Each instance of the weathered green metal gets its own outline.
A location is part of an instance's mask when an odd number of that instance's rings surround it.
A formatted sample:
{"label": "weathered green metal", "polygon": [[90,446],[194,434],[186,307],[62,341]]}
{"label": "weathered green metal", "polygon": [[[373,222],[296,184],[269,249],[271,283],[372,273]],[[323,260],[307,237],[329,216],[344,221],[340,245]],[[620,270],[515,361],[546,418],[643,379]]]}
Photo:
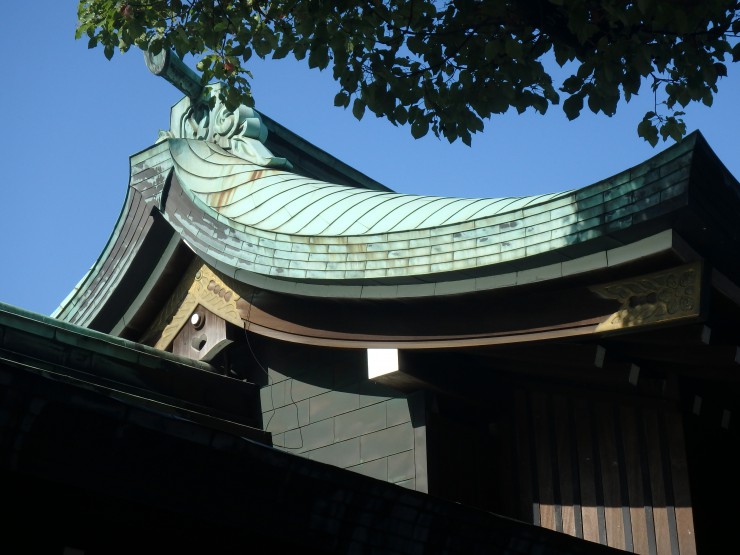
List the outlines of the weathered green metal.
{"label": "weathered green metal", "polygon": [[[128,325],[123,315],[145,294],[159,255],[172,240],[178,240],[211,267],[242,283],[277,292],[323,297],[383,299],[449,295],[543,281],[618,264],[651,253],[673,248],[675,223],[697,207],[697,198],[706,207],[737,186],[700,135],[696,133],[637,166],[580,190],[538,196],[474,199],[417,196],[327,182],[278,167],[262,165],[263,159],[227,150],[209,139],[170,138],[132,157],[129,197],[108,246],[86,278],[54,314],[65,320],[106,330]],[[701,176],[707,171],[714,176],[707,184]],[[259,133],[249,140],[260,143]]]}
{"label": "weathered green metal", "polygon": [[196,99],[200,97],[204,91],[204,87],[198,75],[191,69],[176,55],[172,52],[166,49],[162,49],[157,54],[153,54],[149,49],[144,51],[145,62],[149,70],[154,74],[164,78],[189,98]]}
{"label": "weathered green metal", "polygon": [[284,158],[276,156],[264,145],[268,132],[267,127],[263,124],[259,113],[253,109],[242,105],[233,111],[227,108],[218,96],[218,86],[209,87],[198,99],[184,98],[171,109],[170,130],[160,136],[160,141],[171,138],[191,139],[214,144],[228,151],[234,156],[254,164],[266,167],[291,169],[292,165]]}
{"label": "weathered green metal", "polygon": [[214,215],[225,218],[237,228],[253,227],[265,231],[299,236],[336,237],[336,243],[344,242],[340,237],[389,234],[388,240],[409,238],[402,234],[425,229],[442,229],[449,226],[483,220],[505,213],[514,213],[529,207],[568,198],[569,192],[525,197],[477,198],[434,197],[365,190],[314,180],[283,170],[267,168],[239,157],[206,141],[186,140],[170,140],[170,146],[175,172],[181,185],[193,198],[207,207]]}
{"label": "weathered green metal", "polygon": [[[441,198],[362,190],[309,179],[293,173],[248,163],[208,142],[189,140],[170,140],[170,148],[176,180],[201,213],[195,216],[165,211],[164,216],[200,256],[217,265],[223,272],[248,280],[246,272],[302,281],[319,280],[336,283],[381,280],[386,283],[412,278],[428,281],[447,281],[453,273],[477,272],[583,243],[631,226],[632,217],[686,192],[693,145],[690,140],[633,169],[584,189],[547,195],[485,199]],[[203,225],[204,215],[218,224]],[[654,166],[663,168],[662,173],[649,173]]]}
{"label": "weathered green metal", "polygon": [[268,131],[259,114],[253,108],[242,105],[233,110],[226,107],[220,97],[220,84],[204,86],[197,75],[174,53],[166,48],[155,54],[148,50],[144,52],[146,65],[153,74],[163,77],[187,96],[171,109],[170,130],[161,134],[159,141],[171,138],[190,138],[214,143],[240,157],[262,166],[271,167],[292,168],[291,164],[286,159],[273,155],[264,145]]}
{"label": "weathered green metal", "polygon": [[[187,96],[171,109],[171,125],[169,131],[160,132],[159,141],[169,138],[192,138],[214,142],[226,149],[262,165],[290,169],[292,165],[289,159],[297,162],[299,173],[327,178],[338,178],[344,184],[375,190],[390,190],[384,186],[311,144],[270,118],[249,107],[240,106],[235,110],[227,110],[218,96],[219,85],[204,86],[199,76],[170,50],[162,50],[156,54],[144,50],[145,61],[151,72],[164,78]],[[274,155],[269,148],[280,150],[284,155]],[[274,136],[268,139],[268,129]]]}

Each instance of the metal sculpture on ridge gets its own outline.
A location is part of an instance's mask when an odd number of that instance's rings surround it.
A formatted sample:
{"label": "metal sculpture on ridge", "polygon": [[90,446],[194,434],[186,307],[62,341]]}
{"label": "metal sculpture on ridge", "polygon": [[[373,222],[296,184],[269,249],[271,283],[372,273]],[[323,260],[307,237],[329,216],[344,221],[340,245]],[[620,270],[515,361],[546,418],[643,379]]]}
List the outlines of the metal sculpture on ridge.
{"label": "metal sculpture on ridge", "polygon": [[170,131],[161,132],[157,142],[172,138],[196,139],[214,143],[238,157],[257,165],[274,168],[291,169],[292,165],[287,159],[276,156],[264,145],[268,132],[257,111],[242,104],[232,111],[221,101],[218,93],[220,85],[203,86],[198,76],[173,53],[165,49],[156,54],[145,50],[145,61],[151,72],[164,78],[187,96],[171,108]]}

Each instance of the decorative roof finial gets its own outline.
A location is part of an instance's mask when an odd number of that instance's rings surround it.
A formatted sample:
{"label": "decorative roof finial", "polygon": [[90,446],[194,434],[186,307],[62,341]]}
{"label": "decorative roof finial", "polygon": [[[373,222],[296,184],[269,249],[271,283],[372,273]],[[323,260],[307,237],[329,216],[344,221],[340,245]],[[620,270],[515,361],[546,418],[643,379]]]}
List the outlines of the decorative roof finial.
{"label": "decorative roof finial", "polygon": [[154,54],[149,50],[144,50],[145,61],[148,68],[152,73],[164,78],[189,98],[193,100],[198,98],[202,95],[204,88],[198,75],[181,60],[178,56],[168,49],[161,49],[158,54]]}
{"label": "decorative roof finial", "polygon": [[267,137],[267,128],[262,121],[258,112],[250,107],[240,105],[234,110],[228,109],[220,99],[219,85],[203,86],[197,74],[191,69],[173,52],[163,48],[159,53],[153,54],[148,50],[144,52],[146,64],[151,72],[165,79],[185,94],[186,98],[177,103],[171,110],[170,131],[160,133],[159,141],[174,138],[198,139],[214,143],[235,155],[252,163],[268,167],[290,169],[293,165],[284,158],[275,156],[264,144]]}

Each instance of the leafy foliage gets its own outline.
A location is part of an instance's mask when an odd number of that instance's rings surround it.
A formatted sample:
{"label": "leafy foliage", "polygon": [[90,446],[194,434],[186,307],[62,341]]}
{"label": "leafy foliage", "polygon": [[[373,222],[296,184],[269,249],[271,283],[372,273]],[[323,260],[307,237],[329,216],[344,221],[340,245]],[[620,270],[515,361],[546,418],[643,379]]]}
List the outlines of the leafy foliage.
{"label": "leafy foliage", "polygon": [[[569,119],[577,118],[584,108],[613,116],[621,97],[628,101],[648,84],[655,97],[655,109],[647,113],[637,128],[638,134],[654,145],[662,138],[681,139],[686,130],[681,109],[693,102],[712,103],[719,79],[727,74],[727,63],[740,61],[740,0],[235,0],[83,0],[79,1],[77,37],[88,37],[90,49],[100,45],[109,60],[117,49],[124,52],[134,45],[155,51],[171,47],[179,56],[196,55],[203,82],[221,81],[227,105],[252,104],[248,66],[251,56],[281,58],[291,55],[322,71],[330,66],[339,88],[333,104],[350,109],[358,120],[369,110],[397,125],[407,125],[416,139],[429,133],[470,144],[472,134],[483,129],[485,119],[513,108],[520,113],[531,108],[543,114],[564,97],[562,108]],[[551,57],[572,74],[557,85],[543,63]]]}

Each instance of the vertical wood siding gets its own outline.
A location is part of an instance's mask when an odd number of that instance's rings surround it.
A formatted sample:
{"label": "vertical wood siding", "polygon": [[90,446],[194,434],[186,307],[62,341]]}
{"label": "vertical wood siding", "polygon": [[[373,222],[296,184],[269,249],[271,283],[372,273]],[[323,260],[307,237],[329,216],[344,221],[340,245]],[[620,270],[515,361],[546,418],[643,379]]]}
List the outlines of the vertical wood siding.
{"label": "vertical wood siding", "polygon": [[522,501],[522,517],[531,516],[533,522],[544,527],[630,552],[651,555],[690,555],[696,553],[683,428],[680,414],[672,408],[631,405],[593,399],[579,399],[551,393],[518,391],[516,395],[516,453],[519,464],[518,483]]}

